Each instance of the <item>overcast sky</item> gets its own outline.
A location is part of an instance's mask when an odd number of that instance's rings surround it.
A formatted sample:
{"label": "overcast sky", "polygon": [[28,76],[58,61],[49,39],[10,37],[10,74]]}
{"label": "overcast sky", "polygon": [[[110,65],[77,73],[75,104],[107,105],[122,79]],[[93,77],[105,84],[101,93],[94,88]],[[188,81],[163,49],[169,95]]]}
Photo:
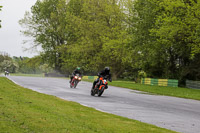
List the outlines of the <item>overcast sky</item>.
{"label": "overcast sky", "polygon": [[0,11],[0,20],[2,21],[1,24],[2,27],[0,29],[0,51],[6,52],[11,56],[22,56],[33,57],[33,56],[38,54],[39,53],[24,52],[23,47],[25,47],[27,48],[31,46],[27,44],[22,44],[24,39],[25,40],[28,39],[24,37],[20,32],[22,29],[18,23],[18,21],[24,17],[25,11],[30,11],[31,6],[35,4],[36,0],[0,0],[0,5],[3,6],[2,11]]}

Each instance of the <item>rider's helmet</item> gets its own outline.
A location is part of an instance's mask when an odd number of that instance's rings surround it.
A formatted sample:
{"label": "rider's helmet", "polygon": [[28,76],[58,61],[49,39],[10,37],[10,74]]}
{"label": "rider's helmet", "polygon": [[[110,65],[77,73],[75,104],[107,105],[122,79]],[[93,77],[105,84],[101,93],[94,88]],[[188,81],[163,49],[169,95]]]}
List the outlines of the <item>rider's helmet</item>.
{"label": "rider's helmet", "polygon": [[79,71],[80,71],[80,67],[77,67],[76,70]]}
{"label": "rider's helmet", "polygon": [[105,70],[104,68],[105,72],[109,72],[110,70],[110,68],[109,67],[105,67]]}

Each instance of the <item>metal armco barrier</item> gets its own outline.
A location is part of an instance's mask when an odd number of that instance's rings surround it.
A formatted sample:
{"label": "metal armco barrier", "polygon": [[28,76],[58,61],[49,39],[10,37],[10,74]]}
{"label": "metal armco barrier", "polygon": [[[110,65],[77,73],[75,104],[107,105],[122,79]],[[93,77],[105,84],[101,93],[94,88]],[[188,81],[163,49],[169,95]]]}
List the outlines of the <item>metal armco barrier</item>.
{"label": "metal armco barrier", "polygon": [[161,86],[165,86],[178,87],[178,80],[170,79],[160,79],[146,78],[142,78],[141,83],[141,84],[154,85]]}
{"label": "metal armco barrier", "polygon": [[200,81],[198,81],[186,80],[186,87],[189,88],[196,89],[200,89]]}

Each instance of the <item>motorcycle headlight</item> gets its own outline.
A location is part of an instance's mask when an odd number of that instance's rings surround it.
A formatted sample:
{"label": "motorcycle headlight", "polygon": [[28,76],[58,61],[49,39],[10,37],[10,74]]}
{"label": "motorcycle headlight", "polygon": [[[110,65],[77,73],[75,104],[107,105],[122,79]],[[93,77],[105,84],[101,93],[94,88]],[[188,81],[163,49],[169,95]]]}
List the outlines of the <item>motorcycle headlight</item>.
{"label": "motorcycle headlight", "polygon": [[75,76],[75,80],[76,79],[79,77]]}
{"label": "motorcycle headlight", "polygon": [[78,80],[81,80],[81,77],[79,77]]}

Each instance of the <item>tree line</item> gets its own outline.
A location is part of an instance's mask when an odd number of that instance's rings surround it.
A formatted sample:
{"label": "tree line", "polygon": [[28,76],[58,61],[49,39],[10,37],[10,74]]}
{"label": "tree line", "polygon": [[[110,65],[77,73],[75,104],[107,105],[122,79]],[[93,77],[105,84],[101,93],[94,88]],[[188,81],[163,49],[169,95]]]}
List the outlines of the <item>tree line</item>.
{"label": "tree line", "polygon": [[15,72],[16,71],[16,67],[17,67],[16,63],[14,63],[12,59],[9,55],[8,53],[4,52],[0,52],[0,72],[8,71],[11,72]]}
{"label": "tree line", "polygon": [[40,46],[42,49],[40,56],[46,63],[57,71],[63,73],[70,73],[76,66],[80,66],[84,72],[89,73],[97,72],[106,66],[111,67],[113,78],[123,78],[136,79],[143,76],[155,78],[167,78],[178,79],[180,83],[184,84],[185,79],[200,80],[200,9],[200,2],[196,0],[109,0],[70,0],[66,2],[66,0],[37,0],[36,4],[31,8],[31,12],[26,12],[25,16],[19,22],[24,29],[22,32],[24,35],[33,39],[34,43],[32,47]]}
{"label": "tree line", "polygon": [[10,57],[10,55],[8,53],[4,52],[0,52],[0,73],[3,72],[8,71],[10,73],[16,73],[33,74],[37,74],[53,72],[53,69],[49,67],[49,65],[43,62],[40,56],[36,56],[31,58],[27,57],[15,57],[17,56]]}

